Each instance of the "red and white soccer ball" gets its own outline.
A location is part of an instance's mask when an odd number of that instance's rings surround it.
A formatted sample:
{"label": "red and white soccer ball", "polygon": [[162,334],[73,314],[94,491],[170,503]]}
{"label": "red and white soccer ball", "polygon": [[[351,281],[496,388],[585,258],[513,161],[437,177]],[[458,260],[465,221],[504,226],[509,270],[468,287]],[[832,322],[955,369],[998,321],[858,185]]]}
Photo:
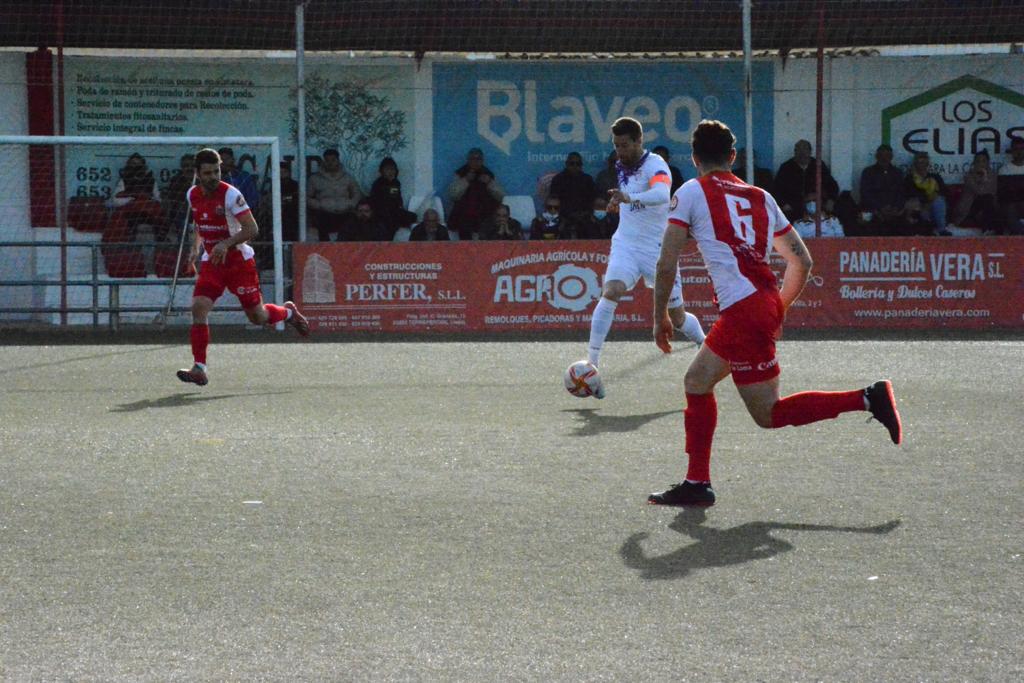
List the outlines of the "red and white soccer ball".
{"label": "red and white soccer ball", "polygon": [[571,364],[564,373],[564,383],[567,390],[572,395],[583,398],[592,396],[599,391],[601,384],[601,379],[596,366],[586,360],[581,360]]}

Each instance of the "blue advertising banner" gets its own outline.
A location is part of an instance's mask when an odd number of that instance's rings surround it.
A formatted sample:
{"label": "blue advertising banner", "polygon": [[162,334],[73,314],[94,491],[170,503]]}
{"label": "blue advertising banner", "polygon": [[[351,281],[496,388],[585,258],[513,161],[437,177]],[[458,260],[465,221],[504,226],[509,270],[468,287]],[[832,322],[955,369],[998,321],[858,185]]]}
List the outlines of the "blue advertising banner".
{"label": "blue advertising banner", "polygon": [[[509,195],[536,195],[538,183],[546,174],[562,170],[566,154],[575,150],[583,155],[585,172],[597,176],[612,148],[610,126],[620,116],[636,117],[644,126],[646,147],[665,145],[671,153],[671,163],[681,169],[687,179],[694,177],[688,137],[701,118],[723,119],[735,132],[739,147],[744,147],[743,66],[738,62],[548,62],[440,63],[434,65],[434,178],[441,194],[471,147],[483,149],[486,163]],[[754,63],[754,148],[760,165],[770,164],[773,148],[773,72],[771,63]]]}

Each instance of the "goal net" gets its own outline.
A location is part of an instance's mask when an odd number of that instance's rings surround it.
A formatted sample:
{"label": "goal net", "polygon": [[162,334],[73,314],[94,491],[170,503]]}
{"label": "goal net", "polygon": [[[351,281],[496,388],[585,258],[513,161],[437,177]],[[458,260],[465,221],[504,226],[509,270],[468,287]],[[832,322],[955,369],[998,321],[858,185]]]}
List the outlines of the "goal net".
{"label": "goal net", "polygon": [[[254,246],[265,300],[282,301],[286,277],[281,228],[278,139],[265,137],[199,138],[49,136],[0,136],[0,219],[4,227],[0,257],[0,280],[5,318],[59,324],[161,324],[186,323],[196,271],[187,263],[194,233],[184,193],[194,184],[193,155],[204,147],[232,151],[233,168],[222,168],[223,178],[242,189],[261,229]],[[242,322],[246,318],[229,296],[217,308],[217,322]]]}

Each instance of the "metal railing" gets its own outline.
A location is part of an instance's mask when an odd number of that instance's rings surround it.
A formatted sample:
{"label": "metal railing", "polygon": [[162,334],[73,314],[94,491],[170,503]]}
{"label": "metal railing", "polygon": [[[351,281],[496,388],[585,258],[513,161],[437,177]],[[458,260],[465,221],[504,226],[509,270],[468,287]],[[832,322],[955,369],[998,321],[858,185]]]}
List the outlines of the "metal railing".
{"label": "metal railing", "polygon": [[[154,262],[156,250],[172,247],[177,255],[176,245],[166,242],[122,242],[4,241],[0,244],[0,259],[8,260],[8,265],[0,268],[0,272],[16,270],[11,264],[21,264],[31,275],[27,278],[0,278],[0,287],[63,288],[65,295],[60,298],[66,302],[66,289],[90,288],[89,305],[17,306],[0,306],[0,320],[9,315],[60,315],[83,314],[92,316],[92,326],[99,327],[101,315],[107,314],[109,326],[114,330],[120,329],[122,315],[157,313],[180,314],[190,312],[190,305],[175,305],[168,294],[160,304],[126,305],[121,302],[123,288],[152,287],[171,287],[175,279],[171,277],[153,277],[149,268],[145,277],[114,277],[107,274],[103,251],[112,252],[118,249],[142,250],[146,265]],[[70,276],[66,279],[39,276],[39,250],[46,249],[89,250],[89,273],[84,277]],[[284,290],[291,287],[291,243],[284,243]],[[272,263],[273,242],[256,242],[251,244],[257,251],[257,263],[266,249],[266,259]],[[271,269],[260,269],[260,286],[275,285],[275,272]],[[177,278],[177,286],[187,290],[195,280],[194,276]],[[240,306],[224,305],[217,308],[223,312],[239,312],[243,310]],[[13,253],[12,249],[34,250],[26,260]],[[59,265],[62,256],[56,253],[50,260]],[[102,301],[101,290],[106,290],[106,304]]]}

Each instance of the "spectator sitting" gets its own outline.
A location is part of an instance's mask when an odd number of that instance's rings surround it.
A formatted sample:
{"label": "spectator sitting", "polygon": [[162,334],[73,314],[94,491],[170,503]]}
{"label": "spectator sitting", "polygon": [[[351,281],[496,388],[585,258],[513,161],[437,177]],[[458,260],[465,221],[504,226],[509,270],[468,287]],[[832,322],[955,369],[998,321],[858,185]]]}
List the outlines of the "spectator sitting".
{"label": "spectator sitting", "polygon": [[619,213],[608,213],[607,208],[607,199],[599,196],[594,199],[589,216],[577,226],[576,237],[580,239],[608,239],[613,235],[618,225]]}
{"label": "spectator sitting", "polygon": [[449,220],[450,228],[457,231],[461,240],[473,239],[485,219],[492,214],[504,197],[504,192],[491,171],[483,164],[483,152],[478,148],[472,148],[467,155],[467,163],[457,170],[454,178],[448,187],[449,198],[453,202]]}
{"label": "spectator sitting", "polygon": [[582,171],[583,163],[582,156],[577,152],[571,152],[566,157],[564,170],[555,175],[551,182],[549,196],[558,197],[561,203],[561,214],[565,222],[573,229],[591,213],[593,199],[597,192],[593,178]]}
{"label": "spectator sitting", "polygon": [[354,210],[363,194],[356,180],[343,169],[338,151],[334,149],[328,149],[323,152],[321,168],[309,177],[307,189],[307,201],[310,214],[319,236],[319,241],[329,241],[332,233],[338,241],[349,240],[348,229],[354,217]]}
{"label": "spectator sitting", "polygon": [[[809,193],[816,192],[816,160],[812,155],[813,148],[808,140],[799,140],[794,146],[794,156],[779,167],[775,177],[773,193],[783,211],[790,220],[797,220],[802,216],[804,199]],[[834,202],[839,193],[838,185],[826,164],[822,161],[821,166],[822,179],[823,207],[829,211],[834,211]]]}
{"label": "spectator sitting", "polygon": [[904,192],[906,197],[907,217],[912,231],[917,234],[951,235],[946,228],[947,204],[946,198],[947,192],[945,184],[940,175],[929,171],[930,158],[927,152],[916,152],[905,179]]}
{"label": "spectator sitting", "polygon": [[145,158],[140,153],[132,153],[119,173],[120,178],[115,188],[111,202],[114,209],[104,235],[106,242],[129,242],[135,240],[137,227],[143,223],[153,227],[155,240],[162,241],[167,238],[169,227],[163,208],[160,203],[160,194],[153,174],[147,166]]}
{"label": "spectator sitting", "polygon": [[367,198],[362,198],[357,203],[355,214],[348,231],[348,241],[357,241],[361,242],[372,241],[392,241],[395,233],[389,230],[374,214],[371,201]]}
{"label": "spectator sitting", "polygon": [[379,164],[379,177],[373,182],[369,196],[374,213],[382,223],[393,234],[398,228],[411,226],[416,221],[416,215],[405,209],[402,195],[401,184],[398,178],[399,170],[393,158],[385,157]]}
{"label": "spectator sitting", "polygon": [[[753,185],[770,191],[773,184],[773,178],[770,170],[756,165],[756,155],[755,153],[754,168],[754,180]],[[742,148],[737,151],[737,155],[733,167],[733,171],[734,175],[745,182],[749,182],[746,176],[746,150]]]}
{"label": "spectator sitting", "polygon": [[596,191],[597,195],[607,199],[611,190],[618,189],[618,176],[616,168],[617,154],[613,149],[606,160],[605,166],[597,175],[595,179]]}
{"label": "spectator sitting", "polygon": [[982,230],[994,232],[996,228],[998,219],[996,199],[997,177],[991,166],[990,157],[987,151],[983,150],[975,154],[970,167],[964,175],[962,192],[952,215],[951,225],[960,226],[969,219],[976,222]]}
{"label": "spectator sitting", "polygon": [[524,239],[521,223],[510,216],[510,209],[508,205],[503,204],[498,206],[493,215],[487,219],[481,227],[480,240],[520,240]]}
{"label": "spectator sitting", "polygon": [[174,228],[181,228],[184,224],[188,214],[188,206],[185,194],[195,183],[194,154],[183,154],[179,161],[179,168],[170,179],[162,194],[162,201],[168,221]]}
{"label": "spectator sitting", "polygon": [[233,149],[228,147],[224,147],[217,150],[221,157],[222,181],[232,185],[241,192],[251,210],[255,212],[259,205],[260,197],[255,178],[247,172],[237,167]]}
{"label": "spectator sitting", "polygon": [[860,223],[865,226],[866,234],[877,235],[889,235],[903,233],[906,222],[906,213],[904,191],[904,180],[902,172],[892,164],[893,154],[892,148],[885,143],[876,148],[875,157],[876,163],[863,169],[860,178]]}
{"label": "spectator sitting", "polygon": [[997,194],[999,203],[1003,213],[1005,234],[1016,235],[1024,235],[1024,137],[1012,137],[1010,144],[1010,158],[999,170],[997,181]]}
{"label": "spectator sitting", "polygon": [[530,240],[544,240],[571,239],[573,235],[567,225],[563,223],[561,215],[561,202],[557,196],[552,195],[548,197],[541,215],[535,218],[531,223]]}
{"label": "spectator sitting", "polygon": [[671,156],[669,150],[664,145],[660,145],[653,148],[652,152],[662,157],[669,167],[672,178],[670,193],[674,194],[677,189],[684,183],[684,177],[682,171],[677,167],[670,164],[670,160]]}
{"label": "spectator sitting", "polygon": [[451,241],[447,227],[440,223],[440,217],[436,210],[431,208],[424,211],[423,220],[412,229],[409,239],[409,241]]}
{"label": "spectator sitting", "polygon": [[[793,227],[802,238],[812,238],[818,236],[815,219],[815,213],[817,209],[816,194],[810,193],[806,197],[803,207],[803,214],[798,220],[793,222]],[[822,208],[821,213],[821,237],[844,237],[845,233],[842,224],[836,216]]]}

